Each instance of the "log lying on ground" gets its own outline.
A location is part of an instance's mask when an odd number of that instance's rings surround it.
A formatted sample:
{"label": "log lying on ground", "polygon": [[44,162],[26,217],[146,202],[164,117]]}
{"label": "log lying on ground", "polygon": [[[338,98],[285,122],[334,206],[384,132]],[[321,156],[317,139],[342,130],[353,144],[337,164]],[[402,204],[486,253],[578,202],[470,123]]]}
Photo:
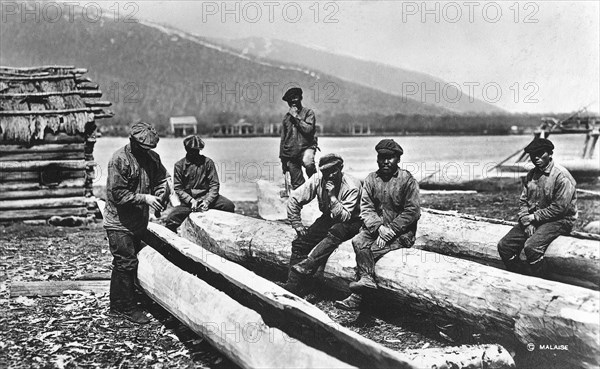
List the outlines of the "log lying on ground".
{"label": "log lying on ground", "polygon": [[41,198],[58,197],[70,197],[85,196],[85,188],[45,188],[47,189],[33,190],[28,190],[8,191],[0,193],[0,200],[9,200]]}
{"label": "log lying on ground", "polygon": [[47,219],[56,216],[88,216],[88,209],[85,207],[66,207],[64,208],[38,208],[24,209],[4,210],[0,211],[0,221],[12,221],[30,219]]}
{"label": "log lying on ground", "polygon": [[82,197],[67,197],[63,198],[49,198],[33,199],[11,200],[0,201],[0,210],[19,209],[53,208],[82,207],[88,207],[93,204],[95,205],[95,199]]}
{"label": "log lying on ground", "polygon": [[138,255],[139,264],[137,274],[140,285],[149,296],[195,332],[201,335],[239,366],[243,368],[347,368],[351,366],[322,352],[295,340],[292,340],[280,330],[268,326],[257,312],[247,307],[200,279],[174,265],[151,247],[144,247]]}
{"label": "log lying on ground", "polygon": [[[393,367],[400,368],[413,367],[407,357],[363,337],[335,323],[320,310],[276,285],[253,273],[239,265],[228,261],[193,243],[177,236],[163,227],[151,223],[148,227],[148,231],[145,241],[168,256],[176,265],[183,265],[213,286],[235,298],[244,305],[251,307],[261,313],[265,322],[293,337],[353,365],[370,368]],[[418,368],[467,368],[489,364],[489,368],[510,368],[514,363],[507,351],[496,345],[484,346],[464,346],[459,348],[414,350],[410,355],[419,363]]]}
{"label": "log lying on ground", "polygon": [[[423,209],[417,232],[416,248],[465,259],[504,269],[504,266],[497,252],[497,243],[512,227],[504,224],[495,224],[483,221],[465,219],[449,212]],[[600,269],[597,265],[600,261],[600,248],[597,241],[563,236],[556,239],[549,247],[546,253],[546,259],[552,272],[549,279],[588,288],[600,289]],[[280,199],[278,193],[278,186],[272,182],[258,181],[257,188],[259,199],[258,206],[259,214],[263,219],[272,220],[280,220],[287,219],[285,199]],[[303,220],[306,226],[310,224],[320,215],[316,202],[312,202],[303,209]]]}
{"label": "log lying on ground", "polygon": [[[460,320],[477,329],[504,339],[512,338],[523,345],[530,343],[542,343],[552,345],[568,345],[569,350],[561,353],[556,359],[572,367],[596,367],[600,362],[599,299],[598,292],[583,288],[521,275],[463,260],[421,250],[402,249],[387,254],[377,263],[376,272],[382,297],[410,304],[415,309]],[[295,236],[294,231],[287,225],[211,210],[206,213],[193,213],[180,228],[181,235],[227,258],[252,266],[259,259],[262,264],[274,268],[285,269],[291,253],[291,242]],[[354,277],[354,254],[350,242],[344,242],[330,258],[325,269],[324,280],[333,287],[343,289]]]}
{"label": "log lying on ground", "polygon": [[[415,248],[466,259],[480,263],[504,269],[504,266],[498,254],[497,247],[498,241],[507,234],[512,226],[471,220],[458,217],[438,211],[423,211],[419,223]],[[600,290],[600,269],[598,265],[600,258],[600,249],[598,241],[562,236],[552,242],[546,251],[545,258],[552,272],[549,279],[584,287]]]}

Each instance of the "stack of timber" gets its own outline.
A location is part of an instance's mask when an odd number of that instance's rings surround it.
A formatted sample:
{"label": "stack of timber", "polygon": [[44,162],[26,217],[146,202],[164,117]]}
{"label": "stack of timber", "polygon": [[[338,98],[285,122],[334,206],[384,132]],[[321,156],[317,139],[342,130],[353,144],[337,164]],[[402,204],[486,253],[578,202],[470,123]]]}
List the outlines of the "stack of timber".
{"label": "stack of timber", "polygon": [[180,237],[160,225],[150,223],[144,241],[152,247],[144,247],[138,255],[139,262],[138,277],[142,289],[154,300],[243,368],[424,368],[514,368],[514,362],[508,352],[499,345],[464,346],[439,349],[424,349],[401,353],[388,349],[337,324],[319,309],[262,277],[235,263],[225,260],[201,246]]}
{"label": "stack of timber", "polygon": [[93,149],[96,141],[95,134],[96,127],[95,119],[112,117],[113,113],[103,109],[111,103],[98,100],[103,93],[84,75],[88,70],[67,66],[47,66],[27,68],[0,67],[0,221],[40,219],[45,220],[54,216],[88,217],[95,211],[95,203],[89,199],[92,195],[92,183],[94,175]]}
{"label": "stack of timber", "polygon": [[[597,291],[567,284],[517,274],[465,260],[422,250],[401,249],[386,254],[375,266],[380,291],[371,298],[411,305],[414,309],[460,321],[503,342],[509,341],[521,348],[531,343],[536,347],[568,347],[568,350],[548,352],[536,349],[532,354],[541,360],[550,358],[564,367],[577,368],[596,368],[600,363],[600,299]],[[292,228],[279,222],[259,220],[239,215],[210,210],[205,213],[193,213],[180,228],[180,234],[193,242],[204,246],[214,253],[252,268],[259,266],[282,271],[286,271],[295,233]],[[343,243],[329,259],[322,276],[325,283],[334,288],[347,291],[347,286],[355,277],[355,258],[351,243],[347,241]]]}

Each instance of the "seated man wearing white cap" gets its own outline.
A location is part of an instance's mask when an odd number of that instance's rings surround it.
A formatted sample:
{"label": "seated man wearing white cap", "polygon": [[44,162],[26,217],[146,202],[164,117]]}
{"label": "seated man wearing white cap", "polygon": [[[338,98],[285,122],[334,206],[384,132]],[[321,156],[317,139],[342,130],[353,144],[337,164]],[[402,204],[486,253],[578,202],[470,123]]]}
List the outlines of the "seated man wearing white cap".
{"label": "seated man wearing white cap", "polygon": [[219,194],[220,183],[214,162],[209,158],[199,153],[205,145],[201,138],[197,135],[192,135],[184,138],[184,147],[186,151],[186,156],[177,162],[174,167],[174,189],[182,204],[174,208],[168,216],[166,222],[166,227],[175,232],[191,212],[202,211],[213,209],[229,212],[234,212],[235,206],[232,201]]}
{"label": "seated man wearing white cap", "polygon": [[[342,172],[343,166],[343,159],[335,154],[329,154],[322,157],[319,162],[320,173],[314,175],[298,188],[291,193],[287,204],[288,219],[299,236],[292,243],[292,252],[288,280],[284,287],[291,292],[303,296],[308,290],[305,278],[315,273],[319,267],[324,266],[328,258],[342,242],[350,239],[357,234],[362,224],[359,217],[360,211],[360,181]],[[302,207],[312,201],[316,197],[322,214],[308,229],[303,225],[300,215]]]}

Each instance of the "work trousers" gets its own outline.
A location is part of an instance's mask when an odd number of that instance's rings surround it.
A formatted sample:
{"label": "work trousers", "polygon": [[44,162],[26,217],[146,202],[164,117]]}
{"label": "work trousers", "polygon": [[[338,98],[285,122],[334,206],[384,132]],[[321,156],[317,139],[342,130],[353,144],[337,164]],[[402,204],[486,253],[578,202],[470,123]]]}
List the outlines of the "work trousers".
{"label": "work trousers", "polygon": [[[187,205],[179,205],[172,210],[168,216],[166,220],[166,227],[172,231],[176,233],[178,227],[182,224],[192,211],[191,207]],[[233,202],[220,194],[213,203],[208,207],[211,209],[219,210],[233,213],[235,210],[235,206]]]}
{"label": "work trousers", "polygon": [[360,219],[352,219],[346,222],[337,222],[330,218],[330,216],[324,214],[315,221],[307,230],[307,234],[296,238],[292,243],[292,254],[290,260],[290,267],[309,257],[310,257],[316,267],[324,265],[329,257],[341,243],[352,238],[359,230],[362,224]]}
{"label": "work trousers", "polygon": [[550,243],[559,236],[570,233],[572,226],[571,222],[566,220],[558,220],[542,224],[537,228],[532,236],[528,238],[523,225],[519,224],[513,227],[499,242],[497,247],[500,256],[507,268],[512,271],[519,271],[515,267],[519,260],[519,256],[522,250],[524,250],[527,261],[530,265],[536,264],[542,259]]}
{"label": "work trousers", "polygon": [[357,235],[352,240],[352,244],[356,255],[357,271],[357,279],[364,275],[369,275],[375,279],[375,275],[374,271],[376,262],[388,252],[402,248],[411,248],[415,241],[415,235],[411,232],[402,234],[396,237],[382,248],[379,248],[376,244],[378,233],[372,235],[368,230],[363,227]]}
{"label": "work trousers", "polygon": [[287,168],[290,174],[291,185],[293,189],[295,189],[302,185],[305,181],[305,179],[302,171],[302,167],[306,168],[306,173],[309,178],[316,173],[315,156],[316,148],[308,148],[303,151],[302,155],[296,158],[289,158],[287,162]]}
{"label": "work trousers", "polygon": [[134,273],[137,271],[138,263],[137,254],[141,249],[141,241],[139,237],[126,232],[113,230],[107,230],[107,234],[109,243],[109,248],[113,258],[113,269],[121,272]]}

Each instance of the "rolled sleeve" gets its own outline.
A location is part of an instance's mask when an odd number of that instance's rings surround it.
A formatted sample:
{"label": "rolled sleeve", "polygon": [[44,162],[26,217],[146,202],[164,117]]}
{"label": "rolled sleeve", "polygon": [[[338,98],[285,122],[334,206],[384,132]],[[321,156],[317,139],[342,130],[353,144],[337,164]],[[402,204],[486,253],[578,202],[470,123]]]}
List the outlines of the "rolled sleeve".
{"label": "rolled sleeve", "polygon": [[337,199],[331,202],[330,207],[330,211],[332,219],[342,222],[345,222],[351,219],[352,215],[357,207],[359,206],[359,190],[360,189],[356,188],[351,190],[345,195],[343,199]]}
{"label": "rolled sleeve", "polygon": [[317,194],[317,190],[319,187],[320,180],[318,175],[313,175],[309,180],[293,191],[291,193],[288,199],[287,206],[287,213],[289,222],[293,227],[302,226],[301,215],[301,210],[303,206],[307,204],[315,198]]}

